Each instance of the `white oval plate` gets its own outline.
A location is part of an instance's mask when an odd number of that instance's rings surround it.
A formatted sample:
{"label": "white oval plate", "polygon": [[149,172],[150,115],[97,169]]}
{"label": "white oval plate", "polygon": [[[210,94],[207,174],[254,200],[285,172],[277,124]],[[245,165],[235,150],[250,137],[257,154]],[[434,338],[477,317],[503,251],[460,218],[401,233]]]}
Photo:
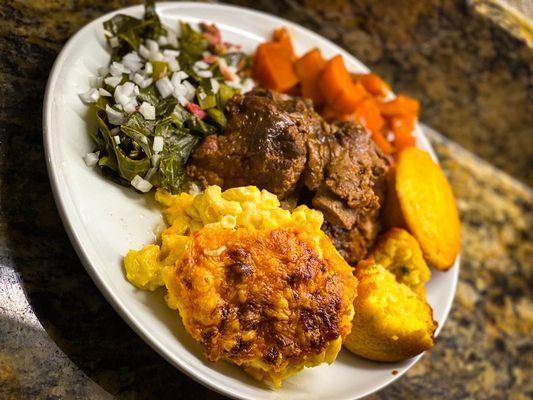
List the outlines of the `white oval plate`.
{"label": "white oval plate", "polygon": [[[244,399],[336,399],[353,399],[365,396],[387,385],[399,377],[420,358],[392,364],[369,362],[343,349],[335,363],[305,370],[285,382],[282,389],[276,391],[254,381],[238,368],[224,362],[210,363],[202,356],[200,348],[184,330],[177,312],[166,308],[162,292],[149,293],[137,290],[125,280],[122,267],[122,257],[129,249],[138,248],[155,240],[153,229],[161,220],[160,212],[146,197],[108,181],[93,169],[85,167],[82,156],[94,149],[87,133],[89,129],[95,129],[95,122],[89,118],[89,108],[80,101],[78,94],[88,90],[88,77],[96,74],[98,67],[108,65],[109,56],[104,39],[102,23],[118,12],[141,17],[143,10],[142,6],[134,6],[102,16],[81,29],[65,46],[54,64],[46,91],[43,117],[45,148],[49,174],[59,212],[71,240],[86,269],[100,290],[126,322],[151,346],[171,363],[188,375],[209,387],[228,396]],[[164,24],[175,27],[179,19],[194,23],[204,20],[214,22],[219,26],[225,40],[243,45],[244,51],[253,52],[257,44],[269,38],[273,29],[282,26],[288,26],[292,34],[296,50],[300,54],[315,46],[321,49],[326,58],[341,53],[351,70],[364,72],[368,69],[352,56],[331,42],[291,22],[262,13],[232,6],[192,3],[163,3],[156,7]],[[458,259],[453,268],[445,273],[433,271],[433,276],[427,287],[427,296],[441,329],[452,303],[459,269]],[[417,130],[418,145],[435,156],[426,138]]]}

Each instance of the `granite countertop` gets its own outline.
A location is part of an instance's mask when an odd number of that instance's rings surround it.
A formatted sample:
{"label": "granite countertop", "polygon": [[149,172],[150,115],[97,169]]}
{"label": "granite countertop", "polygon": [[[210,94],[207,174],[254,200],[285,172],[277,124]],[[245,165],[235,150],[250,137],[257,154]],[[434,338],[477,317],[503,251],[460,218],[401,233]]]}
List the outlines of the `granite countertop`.
{"label": "granite countertop", "polygon": [[[440,38],[428,41],[428,54],[419,51],[423,43],[410,43],[422,33],[440,32],[430,23],[422,27],[408,18],[395,28],[409,33],[395,44],[379,22],[372,25],[370,17],[379,14],[379,3],[334,1],[329,8],[322,2],[312,0],[283,2],[256,2],[256,6],[298,21],[341,43],[404,90],[421,98],[425,108],[422,118],[462,146],[425,127],[456,193],[462,220],[462,265],[455,303],[435,347],[401,379],[369,398],[374,399],[432,398],[525,399],[533,398],[533,382],[530,375],[533,368],[532,242],[533,198],[532,189],[464,148],[469,147],[494,164],[491,154],[502,153],[496,163],[531,184],[530,168],[522,153],[531,150],[531,111],[523,100],[531,96],[531,72],[524,69],[531,55],[526,38],[502,32],[460,2],[400,1],[417,15],[433,14],[434,23],[446,25],[449,58],[459,52],[459,60],[448,61],[457,67],[462,61],[465,73],[480,73],[490,81],[515,79],[512,115],[493,128],[494,140],[486,142],[492,123],[480,115],[500,111],[511,89],[502,89],[483,100],[483,84],[468,81],[465,87],[453,79],[451,89],[445,83],[455,75],[437,64],[444,58],[434,59]],[[83,24],[106,11],[127,5],[130,1],[82,2],[16,0],[0,4],[0,235],[0,399],[82,399],[222,398],[183,375],[150,349],[118,316],[92,283],[71,246],[55,208],[45,168],[40,117],[44,87],[53,59],[66,39]],[[467,39],[476,42],[475,52],[487,47],[508,58],[489,68],[474,57],[460,58],[468,52],[453,34],[458,19],[470,14],[480,32],[468,27]],[[474,102],[449,128],[446,112],[460,110],[466,100]],[[510,141],[502,132],[509,128],[515,131],[520,144],[501,145]],[[484,126],[484,133],[469,131]]]}

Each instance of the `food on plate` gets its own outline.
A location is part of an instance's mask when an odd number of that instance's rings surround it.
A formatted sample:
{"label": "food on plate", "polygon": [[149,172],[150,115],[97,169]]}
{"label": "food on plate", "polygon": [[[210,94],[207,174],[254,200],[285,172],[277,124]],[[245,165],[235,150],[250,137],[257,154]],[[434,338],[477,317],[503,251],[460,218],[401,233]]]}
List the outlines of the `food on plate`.
{"label": "food on plate", "polygon": [[257,48],[253,66],[253,75],[264,86],[281,92],[285,92],[297,85],[299,81],[293,64],[294,52],[288,31],[284,29],[274,31],[273,41],[260,44]]}
{"label": "food on plate", "polygon": [[370,252],[367,257],[374,260],[376,264],[380,265],[394,274],[398,281],[407,285],[421,298],[425,298],[425,291],[424,286],[430,278],[431,274],[429,269],[423,257],[419,242],[405,230],[400,228],[392,228],[379,237],[376,244]]}
{"label": "food on plate", "polygon": [[256,185],[274,193],[291,206],[302,203],[310,205],[323,212],[326,220],[324,230],[333,240],[340,253],[351,264],[363,258],[379,230],[379,211],[384,201],[389,161],[374,144],[367,133],[358,124],[351,122],[328,124],[314,111],[310,101],[266,90],[255,90],[243,95],[238,95],[229,101],[227,107],[228,125],[221,134],[207,136],[193,152],[188,167],[188,173],[192,179],[198,180],[204,185],[219,185],[225,188],[246,185]]}
{"label": "food on plate", "polygon": [[352,323],[352,330],[343,344],[351,351],[360,356],[371,360],[389,362],[406,360],[434,346],[434,335],[437,325],[432,316],[432,310],[423,297],[418,296],[408,285],[400,282],[394,273],[371,260],[363,260],[356,266],[355,275],[358,280],[358,294],[354,302],[355,314]]}
{"label": "food on plate", "polygon": [[[328,60],[323,58],[319,49],[312,49],[299,58],[295,57],[290,35],[287,29],[277,29],[271,41],[261,44],[255,53],[253,75],[260,87],[271,89],[294,95],[301,95],[312,100],[317,111],[328,121],[356,121],[363,125],[371,134],[372,138],[385,154],[393,154],[407,147],[415,146],[416,142],[413,133],[419,110],[419,101],[404,95],[394,97],[389,85],[375,73],[362,74],[349,72],[341,55],[337,55]],[[280,35],[284,40],[279,40]]]}
{"label": "food on plate", "polygon": [[295,71],[300,81],[300,87],[302,96],[312,100],[315,106],[319,106],[323,104],[325,100],[321,89],[319,86],[319,82],[318,77],[326,63],[325,59],[322,56],[320,51],[316,47],[305,54],[294,62]]}
{"label": "food on plate", "polygon": [[350,322],[353,315],[353,300],[356,290],[356,281],[351,273],[351,269],[335,250],[329,239],[317,228],[310,228],[301,223],[268,230],[204,228],[192,235],[192,242],[174,268],[165,274],[171,304],[179,309],[186,329],[203,347],[205,356],[211,361],[227,360],[241,366],[256,379],[280,386],[282,380],[296,373],[303,368],[333,362],[341,348],[343,339],[350,332]]}
{"label": "food on plate", "polygon": [[212,135],[207,137],[194,153],[189,164],[189,173],[193,178],[198,179],[205,185],[214,184],[227,188],[251,184],[259,186],[277,195],[282,199],[289,197],[294,193],[301,175],[306,165],[307,146],[306,141],[307,137],[321,135],[323,120],[304,102],[299,103],[287,96],[272,92],[261,91],[243,96],[237,96],[228,102],[227,109],[228,124],[222,135]]}
{"label": "food on plate", "polygon": [[[287,28],[275,29],[271,40],[258,46],[253,61],[235,45],[223,42],[217,26],[200,22],[198,30],[181,21],[178,34],[160,23],[153,1],[147,1],[143,20],[119,14],[104,24],[113,62],[91,79],[92,88],[80,98],[94,106],[99,131],[92,135],[97,151],[84,157],[87,165],[98,165],[105,175],[144,194],[157,186],[155,194],[167,225],[157,242],[127,253],[123,260],[126,278],[139,289],[151,291],[165,287],[168,307],[178,310],[186,330],[200,344],[208,361],[226,360],[241,367],[256,379],[279,387],[283,380],[305,368],[335,361],[343,343],[356,355],[378,361],[402,361],[433,347],[436,327],[423,287],[431,276],[426,260],[438,269],[450,268],[459,250],[459,221],[453,194],[443,173],[426,152],[417,149],[413,132],[419,112],[419,102],[404,95],[394,96],[386,82],[374,73],[356,74],[348,71],[340,54],[326,60],[316,47],[298,58]],[[382,220],[389,230],[382,232]]]}
{"label": "food on plate", "polygon": [[156,13],[153,1],[148,1],[143,19],[119,14],[104,23],[107,41],[111,50],[111,64],[98,69],[98,76],[90,77],[91,89],[79,96],[86,103],[94,105],[98,128],[91,136],[95,144],[95,151],[84,156],[88,166],[97,165],[105,176],[141,192],[148,192],[154,187],[161,187],[173,192],[179,192],[184,185],[184,167],[192,150],[202,137],[217,132],[225,126],[224,105],[235,93],[249,91],[254,85],[250,78],[248,57],[235,46],[222,41],[219,29],[215,25],[199,24],[199,31],[192,28],[188,23],[180,22],[179,35],[172,29],[162,25]]}
{"label": "food on plate", "polygon": [[419,243],[425,258],[432,266],[440,270],[447,270],[452,266],[459,252],[460,246],[460,222],[457,208],[452,190],[446,177],[440,167],[431,158],[427,152],[413,147],[406,149],[399,153],[393,177],[391,193],[387,198],[387,209],[384,214],[386,223],[390,226],[406,227]]}
{"label": "food on plate", "polygon": [[156,198],[165,208],[164,215],[170,226],[161,235],[162,246],[149,245],[139,251],[130,251],[124,260],[128,279],[141,288],[151,289],[164,284],[168,291],[166,298],[169,308],[178,309],[186,329],[202,347],[209,361],[227,360],[240,366],[255,378],[279,387],[283,380],[304,368],[335,360],[344,339],[350,331],[357,282],[350,267],[335,249],[329,238],[320,229],[323,215],[302,205],[292,212],[282,209],[276,195],[251,187],[232,188],[223,192],[216,186],[209,186],[203,194],[192,195],[184,193],[175,196],[158,189]]}
{"label": "food on plate", "polygon": [[319,229],[323,222],[323,217],[321,213],[303,206],[296,208],[292,212],[281,208],[277,196],[265,190],[260,190],[254,186],[234,188],[222,192],[219,186],[208,186],[204,192],[193,194],[185,192],[175,195],[160,189],[156,191],[155,200],[162,206],[165,222],[170,226],[161,232],[161,245],[148,245],[140,251],[129,251],[125,258],[125,269],[128,280],[140,288],[151,290],[163,285],[161,274],[162,269],[175,263],[182,253],[189,241],[190,234],[197,231],[205,226],[232,229],[240,228],[251,229],[273,229],[292,222],[305,222]]}

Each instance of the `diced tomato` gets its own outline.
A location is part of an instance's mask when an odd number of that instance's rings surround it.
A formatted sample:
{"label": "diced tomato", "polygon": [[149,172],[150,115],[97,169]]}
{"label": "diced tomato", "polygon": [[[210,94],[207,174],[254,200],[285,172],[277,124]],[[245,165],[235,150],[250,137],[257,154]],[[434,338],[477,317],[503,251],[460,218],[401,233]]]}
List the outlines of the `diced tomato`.
{"label": "diced tomato", "polygon": [[200,106],[194,103],[190,102],[188,104],[187,102],[186,108],[190,113],[194,115],[199,119],[201,120],[205,118],[207,114],[206,113],[204,110],[202,110]]}

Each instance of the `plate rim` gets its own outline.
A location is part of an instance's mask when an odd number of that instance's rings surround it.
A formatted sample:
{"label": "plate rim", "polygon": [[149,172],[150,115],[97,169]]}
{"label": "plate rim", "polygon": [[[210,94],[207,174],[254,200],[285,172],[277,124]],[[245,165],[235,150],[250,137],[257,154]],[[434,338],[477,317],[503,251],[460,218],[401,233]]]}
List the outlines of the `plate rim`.
{"label": "plate rim", "polygon": [[[135,5],[111,11],[88,22],[71,36],[58,54],[51,68],[47,82],[43,101],[42,122],[44,151],[45,155],[47,171],[57,209],[70,241],[85,269],[101,293],[117,313],[128,325],[147,344],[173,366],[195,381],[221,394],[235,398],[248,400],[252,398],[235,391],[228,386],[220,385],[212,381],[206,376],[196,370],[165,349],[123,304],[123,302],[104,281],[92,264],[91,259],[83,245],[83,242],[77,233],[67,203],[74,203],[68,192],[62,189],[60,183],[60,174],[56,167],[54,149],[52,144],[51,123],[53,111],[51,94],[57,83],[61,67],[76,38],[94,26],[118,13],[135,13],[143,10],[143,5]],[[276,22],[301,31],[311,38],[326,42],[346,57],[359,64],[366,70],[371,71],[353,55],[328,39],[299,24],[275,15],[241,6],[222,4],[171,1],[163,3],[155,3],[158,11],[168,8],[193,7],[216,9],[228,9],[272,19]],[[447,273],[453,274],[453,284],[449,300],[444,309],[442,324],[439,324],[435,333],[435,338],[440,333],[448,318],[456,293],[461,262],[461,258],[459,253],[453,265]],[[348,399],[357,399],[365,397],[380,390],[396,381],[424,356],[425,352],[405,361],[409,364],[397,374],[363,393]],[[417,137],[429,150],[430,155],[438,162],[436,154],[427,137],[421,128],[421,124],[417,123],[415,130]]]}

